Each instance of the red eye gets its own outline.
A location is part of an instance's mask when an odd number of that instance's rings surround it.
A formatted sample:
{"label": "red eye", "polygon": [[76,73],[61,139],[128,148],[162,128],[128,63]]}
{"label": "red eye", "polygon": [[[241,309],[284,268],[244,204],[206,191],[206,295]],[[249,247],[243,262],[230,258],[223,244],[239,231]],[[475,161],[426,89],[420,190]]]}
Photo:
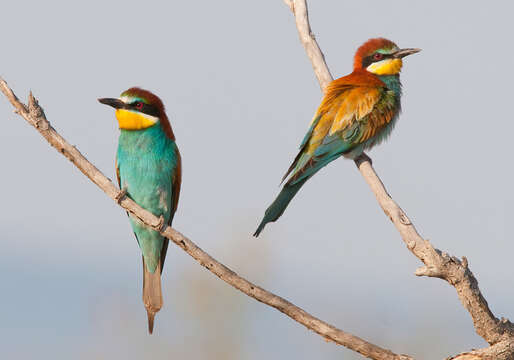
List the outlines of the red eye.
{"label": "red eye", "polygon": [[383,58],[383,54],[381,53],[376,53],[373,55],[373,59],[376,60],[382,60]]}
{"label": "red eye", "polygon": [[141,110],[143,107],[143,103],[141,102],[136,102],[135,105],[136,109]]}

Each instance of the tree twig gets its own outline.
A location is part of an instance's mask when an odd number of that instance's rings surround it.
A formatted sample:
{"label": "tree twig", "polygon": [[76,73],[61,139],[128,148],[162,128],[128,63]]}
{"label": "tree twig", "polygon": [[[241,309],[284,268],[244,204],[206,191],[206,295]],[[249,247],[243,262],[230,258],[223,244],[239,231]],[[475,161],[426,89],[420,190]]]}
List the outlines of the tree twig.
{"label": "tree twig", "polygon": [[50,124],[46,118],[43,110],[31,93],[29,96],[28,105],[21,103],[5,81],[0,78],[0,89],[15,108],[15,112],[21,116],[41,134],[57,151],[65,156],[84,174],[120,206],[138,218],[148,226],[157,231],[177,245],[208,270],[230,285],[251,297],[278,310],[326,339],[350,348],[371,359],[406,360],[412,359],[407,356],[398,355],[339,329],[315,317],[288,301],[248,281],[209,255],[181,233],[168,226],[163,229],[159,218],[142,208],[129,198],[106,177],[73,146],[68,143]]}
{"label": "tree twig", "polygon": [[[455,359],[465,360],[464,355],[476,359],[490,359],[505,360],[514,358],[514,325],[506,319],[499,320],[491,312],[485,299],[481,293],[476,279],[468,267],[468,260],[464,257],[460,260],[436,249],[419,235],[409,218],[390,196],[372,166],[372,160],[364,154],[355,160],[357,167],[375,195],[380,206],[396,227],[408,249],[420,260],[424,263],[424,266],[416,270],[416,276],[422,276],[437,277],[445,280],[456,289],[459,299],[471,316],[477,333],[492,346],[469,353],[458,355]],[[311,61],[322,90],[326,87],[332,78],[324,57],[312,34],[307,16],[307,7],[306,0],[284,0],[290,7],[297,18],[297,27],[301,41]],[[312,51],[316,48],[320,51]]]}
{"label": "tree twig", "polygon": [[323,92],[326,87],[333,79],[333,78],[326,64],[324,56],[311,30],[310,26],[306,1],[284,0],[284,1],[290,8],[294,15],[300,40],[311,62],[315,74]]}

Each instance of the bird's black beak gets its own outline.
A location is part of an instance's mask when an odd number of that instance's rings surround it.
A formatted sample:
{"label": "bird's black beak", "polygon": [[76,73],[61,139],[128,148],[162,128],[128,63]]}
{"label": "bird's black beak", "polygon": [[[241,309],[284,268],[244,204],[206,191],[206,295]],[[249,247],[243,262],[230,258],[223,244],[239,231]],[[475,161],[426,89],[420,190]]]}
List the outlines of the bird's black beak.
{"label": "bird's black beak", "polygon": [[394,58],[402,58],[409,55],[414,54],[421,51],[421,49],[417,48],[407,48],[405,49],[401,49],[392,54]]}
{"label": "bird's black beak", "polygon": [[110,106],[116,109],[119,109],[124,107],[125,105],[125,103],[118,99],[112,98],[99,98],[98,101],[103,104]]}

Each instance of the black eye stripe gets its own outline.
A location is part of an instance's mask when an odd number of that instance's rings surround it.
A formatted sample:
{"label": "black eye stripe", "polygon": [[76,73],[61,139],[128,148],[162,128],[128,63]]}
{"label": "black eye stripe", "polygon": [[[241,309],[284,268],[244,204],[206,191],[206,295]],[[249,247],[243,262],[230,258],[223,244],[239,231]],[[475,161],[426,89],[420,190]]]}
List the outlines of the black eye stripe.
{"label": "black eye stripe", "polygon": [[363,64],[363,68],[365,68],[372,64],[372,63],[384,60],[390,58],[394,57],[393,56],[392,54],[381,54],[383,55],[381,59],[374,59],[374,54],[371,54],[363,59],[362,64]]}
{"label": "black eye stripe", "polygon": [[[156,107],[152,105],[144,103],[144,102],[137,101],[129,104],[126,104],[125,108],[130,110],[134,110],[145,114],[157,117],[159,117],[159,109]],[[141,105],[138,108],[138,103],[142,103],[142,108]]]}

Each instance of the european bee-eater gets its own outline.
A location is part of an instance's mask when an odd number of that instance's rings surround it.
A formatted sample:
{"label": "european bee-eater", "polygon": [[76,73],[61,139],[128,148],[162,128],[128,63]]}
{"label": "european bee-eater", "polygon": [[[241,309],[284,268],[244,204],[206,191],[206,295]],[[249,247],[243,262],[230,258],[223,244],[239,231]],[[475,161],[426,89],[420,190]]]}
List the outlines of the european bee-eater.
{"label": "european bee-eater", "polygon": [[[98,101],[114,108],[120,131],[119,141],[116,159],[116,173],[120,189],[142,207],[158,216],[162,216],[167,224],[171,225],[178,203],[181,184],[181,159],[174,135],[162,102],[157,96],[146,90],[134,87],[123,92],[119,98],[103,98]],[[142,253],[143,263],[143,301],[147,312],[149,333],[152,334],[155,314],[162,308],[161,276],[169,241],[157,232],[147,227],[137,218],[129,215],[131,225]]]}
{"label": "european bee-eater", "polygon": [[323,167],[340,156],[355,159],[364,151],[380,143],[391,133],[400,112],[401,85],[399,76],[405,56],[419,52],[421,49],[401,49],[391,41],[381,37],[369,40],[359,47],[354,58],[354,69],[352,73],[331,82],[327,87],[321,103],[300,146],[300,151],[283,177],[282,181],[289,177],[276,199],[268,208],[254,236],[258,236],[267,223],[276,221],[283,213],[292,199],[306,181]]}

